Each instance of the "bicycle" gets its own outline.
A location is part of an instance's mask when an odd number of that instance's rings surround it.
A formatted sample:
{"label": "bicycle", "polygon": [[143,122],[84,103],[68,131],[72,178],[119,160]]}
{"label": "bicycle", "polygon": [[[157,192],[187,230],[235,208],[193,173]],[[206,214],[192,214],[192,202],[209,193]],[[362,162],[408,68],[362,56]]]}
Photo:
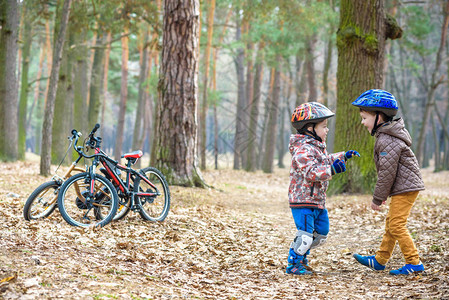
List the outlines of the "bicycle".
{"label": "bicycle", "polygon": [[[79,138],[78,133],[73,129],[72,134],[75,140],[74,148],[82,157],[94,159],[87,172],[76,175],[70,178],[64,183],[58,196],[58,206],[62,216],[70,224],[76,226],[91,226],[92,218],[97,221],[96,225],[103,226],[109,223],[112,219],[117,220],[122,219],[131,210],[139,212],[143,219],[153,221],[163,221],[168,214],[170,206],[170,195],[168,185],[162,173],[155,168],[151,167],[135,170],[130,167],[143,155],[140,150],[122,155],[127,161],[126,167],[120,164],[105,153],[101,148],[101,137],[95,137],[95,131],[101,126],[97,124],[87,140],[87,146],[95,150],[95,154],[89,156],[83,152],[84,147],[76,146]],[[96,168],[100,163],[104,167],[99,169],[105,177],[95,173]],[[118,203],[120,208],[117,214],[113,211],[114,203]],[[125,183],[121,177],[121,171],[126,173]],[[96,181],[100,181],[100,185],[96,186]],[[104,207],[108,208],[104,216]],[[92,217],[87,216],[92,210]],[[87,211],[83,214],[79,211]],[[107,180],[106,184],[103,179]]]}
{"label": "bicycle", "polygon": [[[50,181],[44,183],[37,187],[30,195],[26,201],[24,206],[23,213],[24,219],[28,221],[49,217],[56,208],[58,195],[61,185],[71,176],[73,171],[81,172],[85,172],[85,169],[77,167],[77,165],[83,156],[79,156],[71,165],[64,175],[60,176],[55,174]],[[73,142],[73,137],[69,137],[70,142],[71,144]],[[72,148],[70,144],[68,149]]]}

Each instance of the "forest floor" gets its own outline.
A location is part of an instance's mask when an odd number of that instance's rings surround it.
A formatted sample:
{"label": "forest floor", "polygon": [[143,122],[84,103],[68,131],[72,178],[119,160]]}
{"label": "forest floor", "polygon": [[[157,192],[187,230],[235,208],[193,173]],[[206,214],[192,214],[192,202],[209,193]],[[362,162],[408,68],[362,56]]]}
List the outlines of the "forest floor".
{"label": "forest floor", "polygon": [[311,266],[317,272],[310,276],[285,275],[287,252],[296,231],[287,203],[288,169],[276,169],[274,174],[252,173],[231,170],[205,171],[202,176],[214,189],[171,187],[172,205],[167,219],[161,223],[144,222],[139,215],[131,213],[124,220],[110,224],[99,230],[88,230],[72,227],[65,222],[56,210],[48,219],[28,222],[22,216],[23,205],[31,191],[47,179],[38,175],[39,162],[0,163],[0,299],[283,299],[361,299],[378,298],[449,299],[449,172],[433,173],[429,170],[423,170],[427,190],[421,193],[409,219],[409,228],[426,269],[422,276],[388,276],[388,270],[402,266],[404,262],[397,245],[385,272],[375,272],[356,263],[352,253],[373,254],[380,244],[386,212],[375,212],[370,209],[370,195],[342,195],[330,197],[327,204],[331,226],[326,244],[312,251],[309,257]]}

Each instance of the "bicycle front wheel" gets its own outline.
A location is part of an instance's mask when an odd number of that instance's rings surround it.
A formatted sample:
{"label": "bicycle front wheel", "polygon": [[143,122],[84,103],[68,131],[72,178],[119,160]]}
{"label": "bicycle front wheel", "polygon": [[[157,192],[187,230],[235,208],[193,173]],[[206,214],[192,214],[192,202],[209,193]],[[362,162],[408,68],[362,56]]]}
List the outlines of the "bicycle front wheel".
{"label": "bicycle front wheel", "polygon": [[145,220],[156,221],[162,221],[167,217],[170,207],[170,194],[168,184],[164,176],[158,169],[151,167],[147,167],[139,171],[149,182],[139,177],[136,178],[134,186],[135,197],[140,207],[139,213]]}
{"label": "bicycle front wheel", "polygon": [[84,227],[102,227],[109,223],[113,218],[117,211],[118,203],[118,196],[115,188],[110,181],[101,175],[95,174],[94,187],[93,195],[89,196],[91,185],[90,173],[85,172],[70,177],[62,186],[58,196],[58,207],[62,216],[70,225]]}
{"label": "bicycle front wheel", "polygon": [[28,221],[48,217],[55,209],[57,205],[57,201],[60,184],[55,181],[50,181],[42,184],[34,190],[28,198],[24,206],[23,214],[24,218]]}

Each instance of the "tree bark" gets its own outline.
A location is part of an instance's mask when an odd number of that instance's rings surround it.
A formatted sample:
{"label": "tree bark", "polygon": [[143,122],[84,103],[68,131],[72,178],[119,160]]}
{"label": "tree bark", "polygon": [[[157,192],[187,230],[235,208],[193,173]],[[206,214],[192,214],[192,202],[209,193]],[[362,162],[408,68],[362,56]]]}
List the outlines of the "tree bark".
{"label": "tree bark", "polygon": [[28,102],[28,97],[29,87],[28,80],[30,61],[30,52],[32,40],[32,28],[31,11],[26,1],[23,6],[23,16],[24,22],[22,34],[22,39],[23,43],[22,50],[22,60],[21,81],[18,119],[19,117],[18,150],[18,159],[25,159],[26,145],[26,129],[27,119],[26,121]]}
{"label": "tree bark", "polygon": [[[141,56],[140,61],[141,65],[140,66],[139,82],[138,91],[138,103],[135,120],[133,137],[132,146],[132,150],[143,150],[143,145],[145,137],[145,122],[146,110],[147,106],[146,104],[148,97],[147,89],[146,84],[148,76],[149,62],[148,58],[149,54],[148,36],[149,34],[148,29],[146,29],[144,35],[144,40],[143,47],[140,51]],[[140,160],[136,163],[136,167],[140,167]]]}
{"label": "tree bark", "polygon": [[[245,91],[244,68],[244,52],[243,48],[237,49],[237,54],[234,60],[235,65],[236,69],[238,89],[237,92],[237,98],[236,121],[236,128],[234,140],[234,158],[233,169],[240,169],[242,161],[241,154],[245,142],[244,137],[245,130],[244,125],[244,121],[245,97]],[[241,21],[239,12],[237,10],[236,15],[236,40],[237,42],[241,41]]]}
{"label": "tree bark", "polygon": [[105,130],[105,128],[104,124],[106,107],[108,96],[108,78],[109,64],[111,48],[111,31],[108,31],[106,35],[106,46],[104,59],[103,80],[102,90],[103,92],[101,97],[102,99],[101,103],[102,103],[101,111],[100,122],[103,126],[100,127],[101,132],[100,136],[104,136]]}
{"label": "tree bark", "polygon": [[154,141],[157,161],[152,163],[162,171],[170,184],[186,186],[205,186],[201,173],[197,165],[197,127],[196,116],[198,97],[198,79],[199,17],[199,0],[186,0],[176,1],[164,0],[164,9],[163,41],[162,50],[160,74],[158,88],[159,93],[158,102],[158,121],[155,132]]}
{"label": "tree bark", "polygon": [[59,77],[55,99],[53,123],[52,128],[52,138],[51,161],[54,165],[60,163],[63,158],[66,151],[66,138],[70,131],[70,123],[73,113],[73,106],[72,71],[72,51],[70,50],[70,46],[72,38],[73,26],[69,25],[64,46],[59,73]]}
{"label": "tree bark", "polygon": [[86,134],[89,130],[87,126],[88,120],[88,104],[87,100],[88,88],[88,79],[87,75],[88,63],[88,55],[89,51],[86,45],[87,43],[87,31],[84,29],[74,31],[74,40],[76,46],[74,50],[74,62],[73,95],[74,109],[73,113],[74,117],[73,128]]}
{"label": "tree bark", "polygon": [[207,40],[205,52],[204,57],[204,68],[203,91],[203,99],[200,117],[200,130],[201,134],[200,141],[201,161],[200,166],[202,170],[206,170],[206,152],[207,142],[206,129],[208,105],[208,101],[207,97],[208,91],[209,70],[212,40],[213,34],[214,15],[215,9],[215,0],[210,0],[209,3],[207,19]]}
{"label": "tree bark", "polygon": [[443,10],[444,20],[442,25],[440,43],[436,58],[435,65],[434,69],[432,73],[426,102],[422,125],[420,131],[418,140],[418,144],[416,154],[417,158],[422,166],[424,151],[424,147],[426,132],[428,128],[427,126],[429,118],[435,102],[434,98],[437,87],[441,83],[438,78],[440,75],[439,69],[442,62],[442,58],[445,45],[447,37],[447,31],[449,23],[449,2],[447,0]]}
{"label": "tree bark", "polygon": [[124,35],[122,38],[122,55],[121,78],[120,101],[120,106],[119,111],[117,128],[116,135],[116,139],[114,155],[116,160],[120,160],[122,153],[125,120],[126,106],[128,95],[128,85],[127,87],[128,79],[128,70],[129,48],[129,44],[128,46],[129,39],[127,35],[128,31],[128,27],[126,24],[124,30]]}
{"label": "tree bark", "polygon": [[261,91],[263,80],[263,52],[264,44],[260,42],[256,58],[254,80],[252,98],[250,112],[250,117],[248,135],[248,145],[246,170],[252,172],[257,169],[257,155],[256,151],[257,141],[257,134],[259,115],[259,111],[261,95]]}
{"label": "tree bark", "polygon": [[18,84],[16,75],[18,48],[18,28],[19,22],[18,5],[16,0],[0,1],[0,160],[5,161],[15,161],[18,157],[18,141],[17,112],[18,96],[17,92]]}
{"label": "tree bark", "polygon": [[273,165],[274,157],[276,146],[276,140],[277,122],[279,113],[280,93],[280,80],[281,58],[278,54],[277,61],[277,68],[275,72],[274,78],[274,82],[272,100],[269,107],[269,117],[268,124],[266,132],[266,138],[264,158],[262,162],[262,170],[266,173],[273,173]]}
{"label": "tree bark", "polygon": [[90,87],[88,95],[89,100],[88,115],[88,131],[90,131],[98,121],[101,102],[100,99],[103,93],[104,66],[105,49],[99,46],[104,44],[106,36],[99,32],[96,35],[96,42],[95,42],[98,47],[95,47],[93,58],[91,77],[90,83]]}
{"label": "tree bark", "polygon": [[49,91],[45,109],[44,120],[42,131],[42,150],[40,166],[40,174],[46,176],[50,174],[50,164],[52,140],[52,130],[54,111],[54,107],[58,82],[59,72],[62,56],[63,46],[70,12],[71,0],[64,0],[64,1],[58,34],[55,40],[55,45],[53,53],[52,68],[50,79]]}
{"label": "tree bark", "polygon": [[317,100],[317,90],[315,80],[315,73],[314,52],[316,40],[316,36],[311,36],[308,40],[306,50],[306,60],[307,78],[309,94],[307,100],[307,102],[316,102]]}
{"label": "tree bark", "polygon": [[374,140],[360,124],[359,110],[355,108],[350,104],[364,91],[382,86],[385,42],[387,37],[386,30],[386,18],[384,10],[384,2],[380,0],[355,1],[342,0],[340,10],[340,22],[337,36],[338,58],[337,81],[337,101],[335,147],[335,151],[354,149],[361,153],[361,157],[349,162],[351,171],[340,175],[332,181],[331,192],[345,191],[350,192],[368,192],[375,185],[376,173],[372,159],[372,151],[374,144]]}

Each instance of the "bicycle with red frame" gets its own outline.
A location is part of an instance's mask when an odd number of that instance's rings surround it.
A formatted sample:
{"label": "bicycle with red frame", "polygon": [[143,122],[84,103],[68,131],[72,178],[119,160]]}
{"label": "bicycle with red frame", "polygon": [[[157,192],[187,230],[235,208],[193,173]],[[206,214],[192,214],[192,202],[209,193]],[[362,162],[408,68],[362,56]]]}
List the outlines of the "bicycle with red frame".
{"label": "bicycle with red frame", "polygon": [[[72,134],[75,140],[74,149],[82,156],[89,159],[93,159],[88,171],[71,177],[62,186],[58,196],[58,207],[64,219],[70,224],[76,226],[97,226],[101,227],[113,220],[121,219],[131,210],[139,213],[143,219],[153,221],[163,221],[168,214],[170,206],[170,195],[168,185],[163,175],[158,169],[151,167],[136,170],[131,167],[143,154],[140,150],[122,155],[127,161],[126,165],[122,165],[107,155],[101,148],[101,138],[95,136],[95,132],[101,126],[97,123],[85,142],[87,148],[95,149],[93,156],[85,154],[83,146],[76,146],[80,135],[76,130],[72,130]],[[99,169],[105,176],[95,173],[96,169],[100,164],[104,167]],[[126,174],[123,180],[121,175],[122,172]]]}

